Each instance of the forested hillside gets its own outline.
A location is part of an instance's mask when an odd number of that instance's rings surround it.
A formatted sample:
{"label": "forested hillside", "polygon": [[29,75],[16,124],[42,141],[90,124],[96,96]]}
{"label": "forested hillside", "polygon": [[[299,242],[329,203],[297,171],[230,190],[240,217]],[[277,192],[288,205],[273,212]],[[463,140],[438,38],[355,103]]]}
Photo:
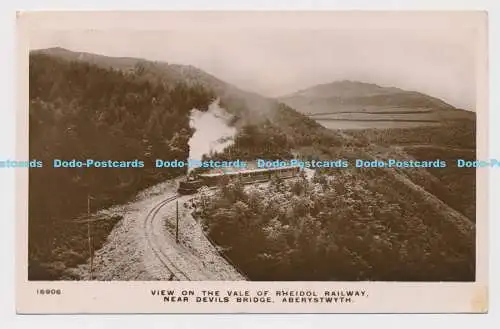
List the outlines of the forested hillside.
{"label": "forested hillside", "polygon": [[357,281],[361,280],[382,281],[474,281],[474,231],[469,221],[462,222],[453,220],[451,214],[434,206],[435,201],[428,200],[403,179],[395,179],[391,171],[375,169],[363,171],[337,170],[334,176],[317,173],[312,182],[302,179],[291,181],[274,180],[269,188],[251,188],[246,190],[236,181],[222,186],[220,192],[198,204],[196,214],[213,240],[217,242],[228,257],[253,280],[276,281]]}
{"label": "forested hillside", "polygon": [[32,54],[42,54],[61,59],[70,62],[78,62],[91,64],[104,69],[125,72],[132,72],[139,76],[141,81],[147,81],[157,85],[162,85],[167,87],[180,84],[190,87],[202,87],[212,91],[217,94],[221,101],[221,106],[245,122],[253,121],[258,122],[262,117],[276,109],[279,106],[276,100],[264,97],[260,95],[242,90],[233,85],[229,84],[206,72],[190,65],[181,65],[167,62],[151,61],[139,58],[115,57],[110,57],[102,55],[83,52],[76,52],[57,47],[45,49],[34,50]]}
{"label": "forested hillside", "polygon": [[[44,161],[44,167],[30,169],[29,183],[30,275],[33,279],[60,275],[60,268],[49,273],[38,265],[60,261],[66,265],[85,260],[88,256],[85,250],[86,226],[74,224],[69,220],[87,210],[87,195],[91,196],[93,209],[125,201],[141,189],[154,183],[181,174],[183,170],[156,170],[151,166],[155,159],[186,159],[189,151],[187,143],[192,133],[189,123],[189,112],[192,108],[205,109],[215,96],[205,88],[194,85],[187,86],[179,83],[169,85],[153,83],[138,72],[125,72],[102,68],[82,62],[72,62],[40,54],[31,54],[29,66],[29,124],[30,158]],[[52,168],[52,159],[87,159],[103,160],[131,160],[138,159],[145,162],[145,168],[122,168],[118,169],[102,168]],[[109,230],[110,221],[102,221],[105,227],[95,226],[95,235],[106,235]]]}

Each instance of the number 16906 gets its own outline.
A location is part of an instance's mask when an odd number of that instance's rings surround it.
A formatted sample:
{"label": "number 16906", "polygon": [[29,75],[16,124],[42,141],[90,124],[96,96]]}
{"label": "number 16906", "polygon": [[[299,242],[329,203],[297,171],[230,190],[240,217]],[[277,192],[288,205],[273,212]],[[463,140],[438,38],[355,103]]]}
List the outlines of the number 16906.
{"label": "number 16906", "polygon": [[37,289],[37,294],[40,295],[61,295],[61,289]]}

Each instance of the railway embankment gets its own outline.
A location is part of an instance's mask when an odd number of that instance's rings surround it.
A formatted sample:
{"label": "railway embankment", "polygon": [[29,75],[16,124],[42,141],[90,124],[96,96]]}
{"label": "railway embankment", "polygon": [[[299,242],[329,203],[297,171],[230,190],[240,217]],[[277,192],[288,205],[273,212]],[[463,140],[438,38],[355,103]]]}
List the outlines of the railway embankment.
{"label": "railway embankment", "polygon": [[[101,281],[116,280],[147,280],[245,280],[244,276],[237,272],[221,255],[205,236],[202,230],[190,214],[190,210],[184,206],[193,196],[183,196],[164,202],[168,198],[176,195],[179,178],[156,185],[140,193],[135,200],[124,205],[119,205],[100,211],[101,214],[111,214],[120,215],[124,218],[117,224],[108,237],[102,248],[94,253],[92,273],[92,279]],[[74,274],[83,280],[90,279],[90,260],[72,270]],[[179,212],[178,243],[175,236],[175,227],[177,208]]]}

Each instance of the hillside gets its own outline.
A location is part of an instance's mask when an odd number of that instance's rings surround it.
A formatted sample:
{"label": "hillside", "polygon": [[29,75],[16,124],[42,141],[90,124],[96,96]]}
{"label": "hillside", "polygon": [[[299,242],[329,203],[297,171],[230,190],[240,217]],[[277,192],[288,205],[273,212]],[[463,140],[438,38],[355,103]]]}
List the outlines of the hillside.
{"label": "hillside", "polygon": [[410,180],[404,173],[393,170],[367,169],[362,172],[353,170],[340,170],[334,175],[317,173],[312,181],[298,179],[291,181],[274,180],[269,188],[253,188],[245,191],[238,182],[223,185],[217,195],[198,203],[196,215],[203,224],[207,234],[222,247],[228,257],[253,280],[263,281],[469,281],[474,279],[474,226],[467,218],[452,209]]}
{"label": "hillside", "polygon": [[[75,217],[85,214],[87,207],[87,196],[92,197],[91,211],[127,200],[139,191],[157,182],[183,174],[185,170],[157,171],[149,165],[156,158],[186,158],[189,151],[188,141],[193,132],[189,125],[190,108],[205,109],[214,98],[214,94],[200,86],[172,85],[167,88],[144,81],[139,76],[110,70],[81,62],[70,62],[42,54],[31,54],[29,60],[29,158],[43,161],[43,168],[30,168],[29,179],[29,205],[30,279],[41,279],[57,277],[64,268],[85,260],[88,255],[85,244],[86,226],[72,222]],[[88,158],[98,160],[137,160],[145,162],[143,166],[135,168],[52,168],[53,159],[69,160],[74,159],[83,160]],[[95,248],[99,247],[116,220],[111,219],[94,226]],[[47,268],[40,264],[52,264]]]}
{"label": "hillside", "polygon": [[[168,89],[180,83],[190,86],[199,86],[213,90],[222,101],[220,105],[234,114],[244,117],[245,121],[254,120],[258,121],[258,116],[268,113],[279,106],[275,100],[263,97],[257,94],[241,90],[235,86],[227,83],[195,67],[188,65],[171,64],[166,62],[152,61],[138,58],[118,57],[113,57],[83,52],[76,52],[57,47],[32,51],[32,54],[43,54],[69,61],[73,61],[91,64],[106,69],[128,73],[133,73],[143,81],[164,87]],[[249,116],[249,110],[253,115]]]}

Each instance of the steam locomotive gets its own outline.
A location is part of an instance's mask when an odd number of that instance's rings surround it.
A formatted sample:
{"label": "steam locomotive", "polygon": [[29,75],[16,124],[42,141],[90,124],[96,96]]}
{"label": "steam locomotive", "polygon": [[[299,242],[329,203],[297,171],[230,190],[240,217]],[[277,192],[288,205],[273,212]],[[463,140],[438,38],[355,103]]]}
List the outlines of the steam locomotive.
{"label": "steam locomotive", "polygon": [[274,176],[286,179],[287,178],[296,177],[301,170],[299,166],[285,166],[287,167],[282,167],[259,169],[252,169],[230,172],[221,172],[209,173],[191,174],[185,181],[181,181],[179,185],[178,192],[180,194],[193,194],[197,192],[200,187],[207,186],[207,187],[216,186],[222,179],[233,178],[238,178],[245,184],[269,181]]}

